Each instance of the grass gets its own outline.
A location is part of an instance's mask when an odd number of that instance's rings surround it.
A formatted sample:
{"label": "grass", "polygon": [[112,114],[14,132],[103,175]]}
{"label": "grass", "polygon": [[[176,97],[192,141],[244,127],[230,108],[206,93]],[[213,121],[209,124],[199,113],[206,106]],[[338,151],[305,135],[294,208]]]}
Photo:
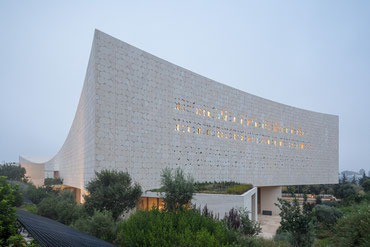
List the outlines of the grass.
{"label": "grass", "polygon": [[[240,195],[253,188],[253,184],[241,184],[236,182],[230,181],[227,182],[225,181],[221,182],[199,182],[195,183],[196,192],[199,193],[220,194],[231,194]],[[163,187],[159,188],[150,190],[152,192],[164,192],[164,191]]]}

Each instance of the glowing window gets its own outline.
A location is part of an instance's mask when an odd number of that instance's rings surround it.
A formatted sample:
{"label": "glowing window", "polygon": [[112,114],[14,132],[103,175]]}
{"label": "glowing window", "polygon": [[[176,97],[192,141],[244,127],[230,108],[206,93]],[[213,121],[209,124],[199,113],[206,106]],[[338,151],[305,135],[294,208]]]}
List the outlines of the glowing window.
{"label": "glowing window", "polygon": [[176,130],[179,131],[180,131],[180,124],[177,124],[176,126]]}
{"label": "glowing window", "polygon": [[220,113],[219,115],[218,113],[218,119],[222,118],[221,117]]}
{"label": "glowing window", "polygon": [[209,135],[209,130],[207,128],[206,134]]}
{"label": "glowing window", "polygon": [[233,120],[233,122],[236,122],[236,117],[234,117]]}
{"label": "glowing window", "polygon": [[203,116],[206,116],[206,112],[207,111],[203,110]]}
{"label": "glowing window", "polygon": [[208,117],[211,117],[211,114],[209,110],[207,113]]}
{"label": "glowing window", "polygon": [[247,139],[248,142],[250,142],[250,136],[248,136]]}
{"label": "glowing window", "polygon": [[221,138],[225,137],[223,136],[223,132],[221,132]]}
{"label": "glowing window", "polygon": [[293,128],[291,131],[291,134],[295,133],[294,132]]}
{"label": "glowing window", "polygon": [[243,135],[242,137],[241,135],[241,141],[245,140],[244,139]]}
{"label": "glowing window", "polygon": [[302,129],[302,135],[305,135],[305,133]]}
{"label": "glowing window", "polygon": [[179,110],[180,110],[180,103],[176,103],[176,109]]}
{"label": "glowing window", "polygon": [[256,141],[257,144],[259,142],[259,138],[257,136]]}
{"label": "glowing window", "polygon": [[217,132],[217,136],[219,139],[220,135],[220,132],[218,130]]}
{"label": "glowing window", "polygon": [[185,104],[182,105],[182,110],[185,111]]}
{"label": "glowing window", "polygon": [[279,144],[281,147],[283,144],[283,142],[281,140]]}
{"label": "glowing window", "polygon": [[277,146],[277,142],[278,141],[274,140],[274,145]]}
{"label": "glowing window", "polygon": [[202,133],[201,132],[201,128],[198,128],[198,134]]}
{"label": "glowing window", "polygon": [[238,135],[234,134],[234,140],[236,140],[236,136]]}
{"label": "glowing window", "polygon": [[249,126],[250,121],[248,119],[247,122],[247,126]]}
{"label": "glowing window", "polygon": [[255,127],[258,127],[258,123],[256,121],[255,123]]}
{"label": "glowing window", "polygon": [[243,119],[240,119],[240,123],[243,124]]}
{"label": "glowing window", "polygon": [[227,121],[227,115],[225,115],[224,118],[225,121]]}
{"label": "glowing window", "polygon": [[197,108],[196,113],[198,116],[199,112],[199,108]]}
{"label": "glowing window", "polygon": [[262,128],[265,128],[265,126],[266,125],[262,124]]}
{"label": "glowing window", "polygon": [[269,138],[267,141],[267,144],[270,144],[271,143]]}
{"label": "glowing window", "polygon": [[187,132],[191,133],[189,132],[191,132],[191,127],[189,126],[187,126]]}

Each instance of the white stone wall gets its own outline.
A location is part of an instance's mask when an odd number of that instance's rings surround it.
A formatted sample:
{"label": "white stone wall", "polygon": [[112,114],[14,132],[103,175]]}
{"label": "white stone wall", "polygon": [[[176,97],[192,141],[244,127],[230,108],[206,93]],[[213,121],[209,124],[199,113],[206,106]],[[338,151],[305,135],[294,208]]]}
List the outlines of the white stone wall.
{"label": "white stone wall", "polygon": [[187,173],[191,173],[197,181],[234,181],[262,186],[301,184],[336,183],[338,170],[338,117],[304,110],[281,104],[252,95],[216,82],[158,58],[98,31],[95,37],[97,44],[97,81],[96,92],[97,96],[96,109],[96,169],[108,168],[127,171],[147,189],[159,187],[161,169],[165,167],[177,168],[182,167]]}
{"label": "white stone wall", "polygon": [[251,183],[256,186],[272,186],[302,184],[337,183],[338,179],[338,116],[312,112],[281,104],[249,94],[211,80],[156,57],[96,30],[85,81],[75,119],[65,143],[57,155],[47,163],[45,169],[52,168],[59,171],[66,185],[83,188],[90,179],[94,177],[94,170],[111,169],[126,171],[146,189],[160,187],[160,172],[165,167],[177,168],[181,167],[198,181],[235,181],[243,183]]}
{"label": "white stone wall", "polygon": [[[201,193],[197,193],[193,196],[192,203],[194,205],[198,208],[200,207],[202,209],[206,206],[211,211],[221,219],[233,208],[237,210],[242,209],[248,211],[249,219],[253,219],[258,220],[257,215],[257,188],[255,187],[241,195],[212,194]],[[255,195],[255,199],[254,203],[256,208],[253,213],[252,207],[252,196]],[[252,212],[254,215],[252,218]]]}

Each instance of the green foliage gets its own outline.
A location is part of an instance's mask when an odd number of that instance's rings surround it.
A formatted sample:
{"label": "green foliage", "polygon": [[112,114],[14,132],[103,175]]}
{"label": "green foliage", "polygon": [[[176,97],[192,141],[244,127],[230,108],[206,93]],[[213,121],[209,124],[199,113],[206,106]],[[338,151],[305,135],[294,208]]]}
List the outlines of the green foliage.
{"label": "green foliage", "polygon": [[22,181],[26,180],[25,174],[26,172],[25,168],[22,167],[16,163],[6,163],[2,165],[0,165],[0,176],[5,176],[9,180]]}
{"label": "green foliage", "polygon": [[85,217],[81,217],[76,221],[74,222],[72,226],[77,229],[81,231],[94,236],[101,239],[110,242],[114,242],[116,235],[116,224],[112,216],[112,212],[106,211],[101,212],[99,211],[94,211],[94,215]]}
{"label": "green foliage", "polygon": [[240,185],[236,185],[228,187],[226,191],[228,195],[229,194],[233,194],[240,195],[244,193],[253,188],[253,185],[249,184],[238,184]]}
{"label": "green foliage", "polygon": [[5,176],[0,176],[0,245],[3,246],[6,242],[12,235],[16,235],[16,231],[15,222],[17,218],[16,214],[16,210],[14,206],[14,202],[15,192],[7,182]]}
{"label": "green foliage", "polygon": [[296,194],[292,193],[293,201],[292,203],[285,201],[278,197],[279,204],[274,204],[279,207],[281,220],[279,229],[278,229],[277,233],[288,232],[289,242],[294,246],[304,247],[307,246],[312,246],[314,239],[313,227],[311,214],[309,210],[307,210],[307,197],[304,198],[303,210],[301,210]]}
{"label": "green foliage", "polygon": [[362,184],[362,186],[365,192],[370,192],[370,178],[366,179]]}
{"label": "green foliage", "polygon": [[343,184],[339,184],[335,185],[334,190],[334,196],[341,199],[345,199],[355,194],[356,194],[357,190],[356,189],[356,185],[355,185],[348,183],[341,183]]}
{"label": "green foliage", "polygon": [[138,183],[133,184],[130,175],[126,172],[120,172],[107,170],[103,170],[100,172],[95,172],[96,178],[90,181],[86,187],[90,194],[84,197],[86,201],[84,205],[86,210],[90,215],[94,215],[94,210],[103,211],[107,210],[112,212],[113,219],[117,219],[122,213],[135,207],[142,193],[141,187]]}
{"label": "green foliage", "polygon": [[232,208],[223,220],[223,221],[228,229],[237,231],[241,234],[245,236],[253,236],[258,235],[261,231],[262,230],[259,223],[250,220],[248,212],[245,210],[237,210],[233,208]]}
{"label": "green foliage", "polygon": [[341,216],[342,218],[343,213],[338,209],[337,208],[324,205],[317,205],[313,210],[313,216],[316,222],[326,227],[330,227],[334,225]]}
{"label": "green foliage", "polygon": [[64,224],[69,225],[80,217],[84,215],[83,211],[82,206],[76,204],[73,193],[68,191],[63,191],[60,196],[58,195],[52,195],[47,197],[42,200],[38,206],[38,214],[49,218],[57,221]]}
{"label": "green foliage", "polygon": [[58,185],[63,184],[63,179],[59,178],[45,178],[44,180],[44,184],[45,186]]}
{"label": "green foliage", "polygon": [[161,179],[161,183],[164,189],[165,195],[163,199],[164,203],[164,206],[167,211],[175,211],[183,208],[190,203],[191,200],[195,191],[194,180],[189,174],[186,178],[183,172],[180,168],[176,169],[173,175],[171,169],[166,168],[162,170]]}
{"label": "green foliage", "polygon": [[335,244],[335,246],[370,246],[370,206],[368,202],[365,202],[360,205],[350,207],[349,211],[340,219],[334,229],[334,234],[333,241]]}
{"label": "green foliage", "polygon": [[30,200],[35,204],[39,204],[43,199],[54,195],[54,196],[58,194],[59,193],[51,188],[53,187],[47,186],[36,187],[36,186],[32,184],[28,184],[28,187],[25,194],[24,194],[26,198]]}
{"label": "green foliage", "polygon": [[38,210],[36,205],[34,204],[27,204],[23,205],[20,209],[21,209],[30,213],[37,214]]}
{"label": "green foliage", "polygon": [[228,246],[237,242],[237,236],[235,232],[229,230],[219,221],[207,216],[202,215],[199,211],[194,209],[186,210],[181,210],[174,212],[159,211],[157,208],[150,211],[139,211],[130,216],[128,220],[119,223],[116,244],[123,246]]}

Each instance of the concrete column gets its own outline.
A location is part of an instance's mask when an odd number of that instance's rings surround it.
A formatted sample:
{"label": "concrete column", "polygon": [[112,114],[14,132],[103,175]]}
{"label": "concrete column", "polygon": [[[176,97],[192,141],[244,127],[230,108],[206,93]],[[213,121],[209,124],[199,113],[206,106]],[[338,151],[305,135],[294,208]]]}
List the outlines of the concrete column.
{"label": "concrete column", "polygon": [[274,215],[278,215],[280,212],[279,208],[274,204],[279,202],[276,200],[282,196],[281,191],[281,186],[270,186],[268,187],[259,187],[258,189],[259,195],[258,195],[260,204],[258,208],[259,208],[259,212],[257,213],[263,214],[264,211],[271,211],[273,216]]}

